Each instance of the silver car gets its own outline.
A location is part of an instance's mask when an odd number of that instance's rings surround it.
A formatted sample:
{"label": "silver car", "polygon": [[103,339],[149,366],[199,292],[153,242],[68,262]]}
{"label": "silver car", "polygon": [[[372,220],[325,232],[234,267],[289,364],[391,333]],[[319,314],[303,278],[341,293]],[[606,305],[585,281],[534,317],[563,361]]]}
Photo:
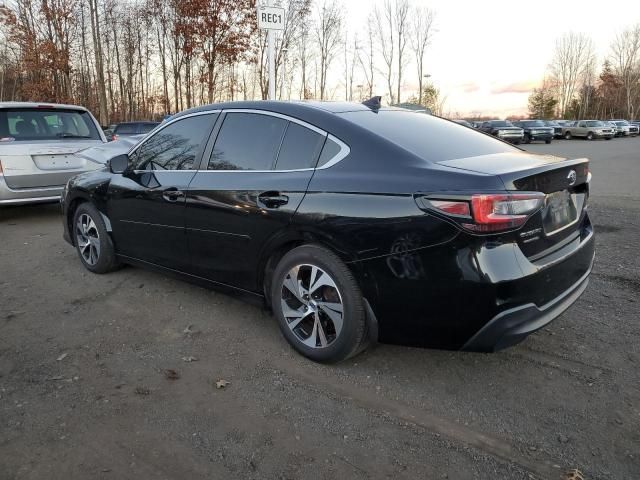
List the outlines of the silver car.
{"label": "silver car", "polygon": [[78,151],[105,143],[106,139],[99,124],[89,111],[82,107],[70,105],[29,103],[25,102],[0,102],[0,206],[14,204],[22,204],[54,201],[59,199],[61,192],[68,179],[82,172],[100,168],[104,165],[74,154]]}

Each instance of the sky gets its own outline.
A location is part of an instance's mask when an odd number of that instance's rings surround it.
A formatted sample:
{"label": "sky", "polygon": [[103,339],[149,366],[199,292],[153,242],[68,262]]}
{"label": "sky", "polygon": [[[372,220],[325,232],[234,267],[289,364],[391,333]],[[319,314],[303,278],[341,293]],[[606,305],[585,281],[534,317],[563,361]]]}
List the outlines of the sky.
{"label": "sky", "polygon": [[[600,0],[572,0],[568,2],[553,0],[414,0],[413,4],[427,6],[436,11],[436,34],[426,54],[425,72],[431,75],[430,80],[448,97],[444,109],[452,114],[506,116],[526,113],[528,96],[532,88],[540,84],[553,55],[555,39],[569,31],[582,32],[590,35],[595,42],[599,66],[609,51],[609,47],[618,32],[640,21],[640,1],[608,2]],[[383,0],[343,0],[346,8],[347,28],[349,35],[359,31],[364,38],[367,13],[377,3],[381,4]],[[415,65],[406,66],[405,98],[417,91],[417,75]],[[377,78],[376,91],[386,93],[384,78]]]}

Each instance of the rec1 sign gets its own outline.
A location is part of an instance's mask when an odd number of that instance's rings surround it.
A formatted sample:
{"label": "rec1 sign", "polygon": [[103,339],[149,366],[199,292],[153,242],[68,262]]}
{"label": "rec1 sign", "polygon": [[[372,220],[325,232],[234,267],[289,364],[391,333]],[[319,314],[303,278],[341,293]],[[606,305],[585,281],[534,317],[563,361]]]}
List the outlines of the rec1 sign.
{"label": "rec1 sign", "polygon": [[285,13],[285,9],[280,7],[260,6],[257,8],[258,22],[258,28],[270,30],[284,30]]}

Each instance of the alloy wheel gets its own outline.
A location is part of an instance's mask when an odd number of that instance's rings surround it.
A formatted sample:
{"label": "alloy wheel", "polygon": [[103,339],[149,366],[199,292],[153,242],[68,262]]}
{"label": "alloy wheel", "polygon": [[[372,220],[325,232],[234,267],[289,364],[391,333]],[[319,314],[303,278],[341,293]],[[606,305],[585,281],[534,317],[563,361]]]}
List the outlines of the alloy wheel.
{"label": "alloy wheel", "polygon": [[88,265],[93,266],[98,262],[100,254],[100,239],[99,232],[93,219],[87,214],[83,213],[78,218],[76,225],[76,242],[81,256]]}
{"label": "alloy wheel", "polygon": [[282,284],[281,297],[281,306],[283,314],[289,328],[301,343],[311,348],[325,348],[332,344],[339,336],[343,326],[343,306],[341,294],[333,278],[325,271],[315,265],[303,264],[292,267],[287,273]]}

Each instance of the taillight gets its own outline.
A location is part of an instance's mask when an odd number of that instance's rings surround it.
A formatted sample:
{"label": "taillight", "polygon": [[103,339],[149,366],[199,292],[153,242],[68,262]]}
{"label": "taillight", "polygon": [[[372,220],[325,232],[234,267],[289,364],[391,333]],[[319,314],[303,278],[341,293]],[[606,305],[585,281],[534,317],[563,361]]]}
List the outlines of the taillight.
{"label": "taillight", "polygon": [[466,228],[478,232],[492,232],[516,228],[524,224],[532,213],[534,213],[544,204],[544,194],[540,193],[534,193],[530,194],[500,194],[472,195],[471,202],[474,223],[462,224]]}
{"label": "taillight", "polygon": [[113,141],[117,140],[118,136],[116,134],[112,134],[111,139]]}
{"label": "taillight", "polygon": [[418,203],[422,206],[445,214],[465,229],[477,233],[495,233],[514,229],[523,225],[529,217],[543,206],[545,197],[543,193],[534,193],[494,194],[476,194],[463,198],[458,197],[454,199],[434,199],[421,197]]}

